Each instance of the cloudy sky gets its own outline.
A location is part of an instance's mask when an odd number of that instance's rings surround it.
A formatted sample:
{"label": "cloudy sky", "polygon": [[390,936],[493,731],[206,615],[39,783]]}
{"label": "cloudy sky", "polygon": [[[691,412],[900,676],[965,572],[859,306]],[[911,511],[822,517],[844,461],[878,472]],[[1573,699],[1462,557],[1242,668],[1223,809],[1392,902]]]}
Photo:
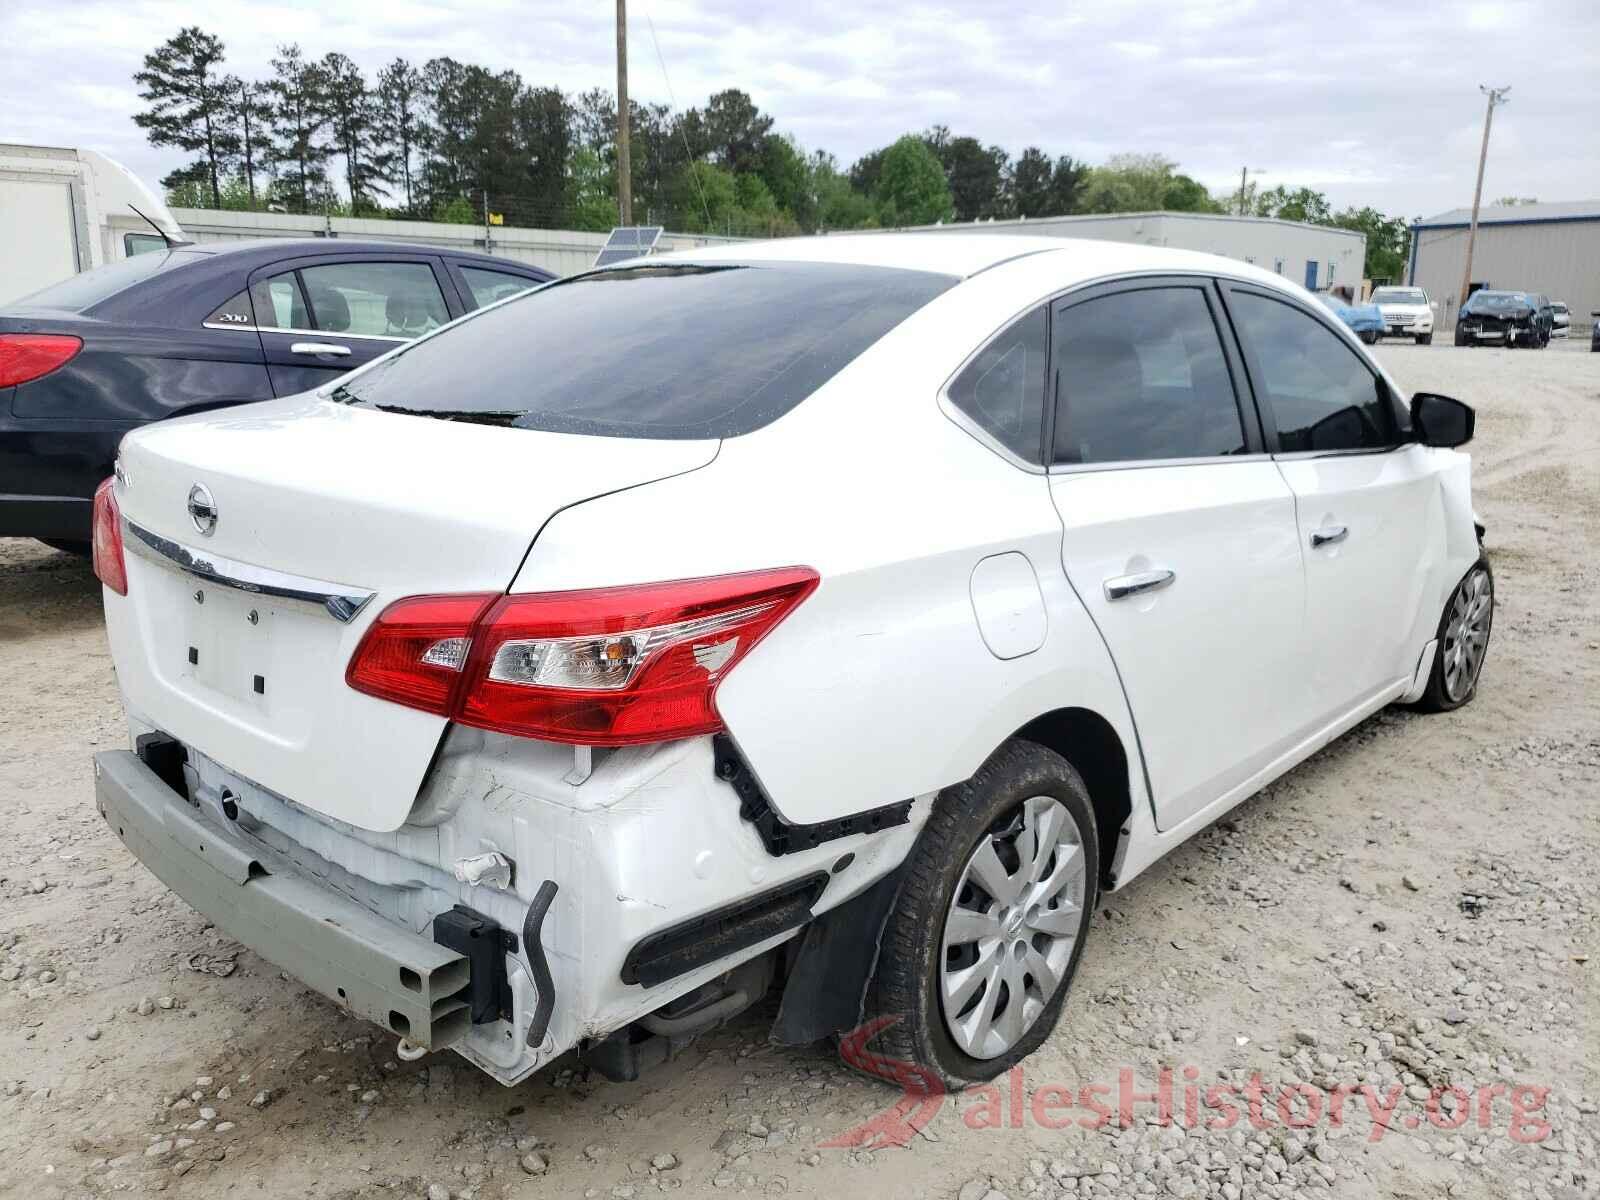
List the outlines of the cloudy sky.
{"label": "cloudy sky", "polygon": [[[647,100],[691,104],[724,87],[742,87],[808,148],[828,148],[844,163],[906,131],[941,123],[1016,153],[1029,144],[1094,162],[1120,151],[1164,153],[1215,190],[1236,187],[1241,165],[1261,172],[1264,184],[1309,185],[1325,191],[1336,206],[1368,203],[1398,216],[1428,215],[1470,202],[1483,110],[1478,84],[1512,85],[1511,103],[1497,112],[1484,198],[1513,194],[1557,201],[1600,197],[1600,0],[1099,0],[953,0],[945,5],[812,3],[807,0],[630,0],[631,91]],[[275,45],[297,40],[311,56],[340,49],[371,71],[397,55],[419,62],[438,54],[519,71],[526,81],[575,91],[614,84],[614,6],[607,0],[259,0],[233,6],[146,0],[0,0],[0,43],[9,48],[0,88],[0,140],[92,147],[113,155],[152,183],[183,159],[146,145],[130,116],[140,106],[130,77],[149,47],[191,22],[223,37],[233,73],[265,77]]]}

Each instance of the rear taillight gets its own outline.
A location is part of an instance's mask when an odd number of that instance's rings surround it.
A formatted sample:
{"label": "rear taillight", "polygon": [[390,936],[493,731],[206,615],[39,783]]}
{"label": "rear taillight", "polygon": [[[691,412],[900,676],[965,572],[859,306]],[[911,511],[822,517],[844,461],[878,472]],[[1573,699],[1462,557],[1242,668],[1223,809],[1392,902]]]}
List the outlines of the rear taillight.
{"label": "rear taillight", "polygon": [[723,729],[715,704],[716,688],[742,657],[817,587],[818,573],[807,568],[787,568],[668,583],[493,598],[481,595],[417,597],[394,602],[380,614],[358,647],[347,672],[347,682],[356,690],[498,732],[575,744],[610,746],[651,743]]}
{"label": "rear taillight", "polygon": [[78,353],[82,346],[82,339],[72,335],[36,334],[0,334],[0,389],[29,382],[61,367]]}
{"label": "rear taillight", "polygon": [[92,548],[94,573],[104,585],[120,595],[127,595],[128,588],[120,512],[113,488],[114,479],[108,478],[99,485],[94,496],[92,520]]}

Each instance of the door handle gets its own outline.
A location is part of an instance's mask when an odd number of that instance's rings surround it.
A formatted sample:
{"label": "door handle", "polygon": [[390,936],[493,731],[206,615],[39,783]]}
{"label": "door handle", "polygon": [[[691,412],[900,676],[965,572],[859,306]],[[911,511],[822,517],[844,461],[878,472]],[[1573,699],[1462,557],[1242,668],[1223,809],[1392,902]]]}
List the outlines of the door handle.
{"label": "door handle", "polygon": [[1104,594],[1109,602],[1161,589],[1171,584],[1175,579],[1175,572],[1169,569],[1155,569],[1147,571],[1109,578],[1103,581]]}
{"label": "door handle", "polygon": [[348,346],[338,344],[318,342],[296,342],[291,344],[290,349],[291,353],[299,355],[309,355],[346,357],[352,353]]}
{"label": "door handle", "polygon": [[1326,545],[1339,543],[1347,538],[1349,532],[1347,526],[1329,526],[1313,531],[1310,539],[1312,548],[1318,548]]}

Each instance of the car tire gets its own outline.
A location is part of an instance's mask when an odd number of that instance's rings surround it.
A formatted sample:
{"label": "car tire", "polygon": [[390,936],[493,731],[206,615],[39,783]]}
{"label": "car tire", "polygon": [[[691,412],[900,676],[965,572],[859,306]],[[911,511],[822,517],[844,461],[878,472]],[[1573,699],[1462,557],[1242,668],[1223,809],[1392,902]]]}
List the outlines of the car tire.
{"label": "car tire", "polygon": [[[1081,954],[1098,894],[1098,834],[1092,802],[1078,772],[1061,756],[1033,742],[1012,739],[995,752],[969,781],[943,790],[905,863],[895,907],[887,920],[865,1004],[866,1029],[879,1024],[873,1060],[881,1064],[884,1056],[932,1075],[952,1090],[996,1077],[1036,1050],[1055,1027]],[[878,1076],[885,1073],[869,1061],[851,1063]],[[1046,855],[1024,856],[1043,839]]]}
{"label": "car tire", "polygon": [[1414,706],[1423,711],[1446,712],[1461,707],[1473,699],[1489,645],[1494,609],[1493,576],[1487,558],[1480,556],[1452,591],[1442,613],[1436,633],[1437,645],[1426,690]]}
{"label": "car tire", "polygon": [[1468,339],[1458,330],[1454,336],[1454,343],[1456,347],[1465,347],[1469,345]]}
{"label": "car tire", "polygon": [[1415,339],[1417,345],[1422,346],[1431,345],[1432,337],[1432,333],[1429,334],[1417,335]]}

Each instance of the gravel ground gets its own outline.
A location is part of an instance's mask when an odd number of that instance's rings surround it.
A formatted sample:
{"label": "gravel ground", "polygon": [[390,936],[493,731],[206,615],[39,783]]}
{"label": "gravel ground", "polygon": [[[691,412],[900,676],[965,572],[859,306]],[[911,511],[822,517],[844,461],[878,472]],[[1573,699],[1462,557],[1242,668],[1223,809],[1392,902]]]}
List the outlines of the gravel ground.
{"label": "gravel ground", "polygon": [[[613,1085],[569,1068],[507,1091],[447,1053],[400,1065],[390,1037],[341,1013],[220,935],[131,859],[93,811],[87,756],[124,740],[97,590],[85,563],[25,541],[0,541],[0,883],[0,1194],[42,1198],[169,1192],[178,1196],[641,1197],[663,1192],[1000,1198],[1078,1196],[1570,1197],[1598,1195],[1596,973],[1597,794],[1600,790],[1600,359],[1576,344],[1538,352],[1385,345],[1378,351],[1408,386],[1458,395],[1479,408],[1475,491],[1501,596],[1479,699],[1449,717],[1384,711],[1245,804],[1105,903],[1060,1029],[1000,1089],[923,1103],[908,1145],[826,1146],[894,1103],[895,1092],[847,1073],[827,1049],[776,1050],[755,1015],[715,1034],[637,1085]],[[1163,1065],[1172,1069],[1175,1121],[1163,1121],[1156,1100],[1135,1100],[1130,1121],[1091,1128],[1096,1099],[1115,1114],[1124,1070],[1132,1092],[1155,1092]],[[1269,1089],[1255,1120],[1239,1105],[1230,1129],[1205,1090],[1255,1077]],[[1291,1129],[1276,1108],[1280,1086],[1301,1083],[1324,1100],[1320,1121]],[[1333,1122],[1331,1095],[1365,1086],[1392,1114],[1379,1124],[1359,1093]],[[1465,1096],[1427,1114],[1425,1096],[1455,1084]]]}

